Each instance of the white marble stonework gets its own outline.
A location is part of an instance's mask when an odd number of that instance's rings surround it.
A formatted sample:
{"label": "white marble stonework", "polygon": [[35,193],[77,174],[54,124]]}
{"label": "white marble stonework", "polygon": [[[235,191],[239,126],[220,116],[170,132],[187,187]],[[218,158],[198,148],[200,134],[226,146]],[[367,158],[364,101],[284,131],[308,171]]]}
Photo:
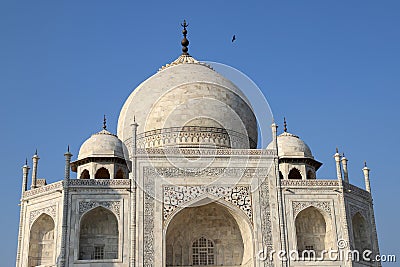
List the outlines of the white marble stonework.
{"label": "white marble stonework", "polygon": [[[381,266],[376,262],[370,263],[341,260],[333,261],[327,258],[317,262],[298,260],[281,261],[278,257],[259,258],[265,253],[276,250],[301,252],[310,248],[319,253],[323,250],[339,249],[339,244],[347,244],[348,248],[372,251],[373,255],[379,254],[379,250],[369,180],[369,169],[365,166],[362,173],[352,175],[350,179],[366,179],[367,191],[342,179],[341,157],[339,153],[334,154],[338,170],[331,179],[322,179],[316,174],[322,164],[314,158],[311,149],[300,137],[285,130],[278,135],[276,125],[272,124],[272,140],[267,148],[257,148],[258,126],[251,104],[240,88],[208,66],[183,53],[175,62],[166,65],[136,88],[126,100],[119,115],[117,135],[108,130],[105,122],[102,130],[90,136],[82,145],[77,156],[71,158],[69,151],[65,154],[65,180],[48,184],[34,175],[32,188],[28,190],[29,167],[24,165],[16,267],[44,266],[107,267],[244,266],[248,267],[329,266]],[[40,168],[36,154],[33,169]]]}

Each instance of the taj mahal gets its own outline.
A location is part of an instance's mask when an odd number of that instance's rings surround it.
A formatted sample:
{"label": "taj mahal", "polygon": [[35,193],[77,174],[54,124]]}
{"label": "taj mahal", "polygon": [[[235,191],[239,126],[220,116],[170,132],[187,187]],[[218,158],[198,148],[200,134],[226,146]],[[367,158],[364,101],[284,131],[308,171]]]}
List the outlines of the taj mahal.
{"label": "taj mahal", "polygon": [[[107,267],[245,266],[250,267],[273,266],[381,266],[378,262],[343,257],[332,259],[327,251],[370,251],[371,257],[379,254],[379,250],[370,185],[369,169],[366,164],[354,178],[366,180],[364,189],[350,183],[346,157],[335,148],[330,152],[337,168],[331,179],[320,179],[317,173],[322,164],[318,161],[309,146],[284,123],[281,128],[272,120],[268,126],[271,137],[270,144],[260,148],[258,122],[252,105],[241,88],[207,64],[197,60],[188,53],[187,24],[183,22],[182,54],[173,62],[165,65],[133,90],[120,111],[116,134],[107,128],[106,117],[99,132],[92,134],[80,147],[78,155],[73,156],[68,149],[65,155],[65,174],[63,180],[47,184],[46,179],[38,178],[39,158],[38,152],[22,168],[22,186],[16,267],[46,266]],[[307,261],[313,253],[319,260]],[[297,259],[287,256],[292,253],[297,254]]]}

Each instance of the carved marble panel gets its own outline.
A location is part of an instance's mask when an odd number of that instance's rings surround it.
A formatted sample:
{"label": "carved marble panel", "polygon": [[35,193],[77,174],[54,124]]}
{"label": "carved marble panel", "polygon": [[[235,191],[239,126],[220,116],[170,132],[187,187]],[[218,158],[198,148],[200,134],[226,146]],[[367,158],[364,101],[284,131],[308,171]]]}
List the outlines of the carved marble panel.
{"label": "carved marble panel", "polygon": [[100,206],[110,210],[115,214],[116,214],[118,219],[120,216],[120,210],[121,202],[119,201],[80,201],[79,204],[79,214],[81,215],[87,211],[96,207],[98,207]]}
{"label": "carved marble panel", "polygon": [[145,168],[145,174],[152,176],[160,176],[169,178],[196,177],[206,177],[210,176],[217,177],[263,177],[267,176],[269,169],[267,168],[226,168],[222,167],[204,168],[205,169],[197,168],[187,168],[183,169],[174,167],[157,167],[153,168]]}
{"label": "carved marble panel", "polygon": [[155,204],[154,193],[154,177],[149,177],[146,181],[145,185],[144,200],[144,243],[143,266],[146,267],[150,267],[154,266],[154,208]]}
{"label": "carved marble panel", "polygon": [[[262,212],[261,213],[262,239],[263,237],[263,246],[266,251],[272,251],[273,249],[272,231],[271,214],[270,202],[269,201],[270,193],[268,179],[266,179],[261,186],[260,195],[260,203]],[[268,259],[264,261],[264,266],[270,267],[274,266],[273,262],[269,259]]]}
{"label": "carved marble panel", "polygon": [[163,191],[164,199],[163,203],[164,207],[163,215],[165,221],[172,214],[177,207],[180,207],[191,201],[207,194],[217,198],[220,198],[226,201],[231,203],[236,206],[244,212],[251,221],[252,219],[252,204],[250,190],[249,186],[206,186],[198,185],[196,186],[164,186]]}
{"label": "carved marble panel", "polygon": [[29,220],[29,224],[32,225],[32,224],[40,215],[44,213],[52,217],[53,220],[55,220],[56,214],[56,205],[51,205],[53,206],[46,207],[31,211],[30,213]]}
{"label": "carved marble panel", "polygon": [[350,213],[350,219],[352,219],[356,213],[360,212],[359,213],[367,220],[369,219],[369,208],[366,206],[360,206],[351,204],[349,205]]}
{"label": "carved marble panel", "polygon": [[298,213],[307,208],[312,206],[322,210],[326,212],[329,216],[332,216],[332,211],[331,204],[327,201],[293,201],[292,203],[293,211],[293,215],[295,219],[298,214]]}

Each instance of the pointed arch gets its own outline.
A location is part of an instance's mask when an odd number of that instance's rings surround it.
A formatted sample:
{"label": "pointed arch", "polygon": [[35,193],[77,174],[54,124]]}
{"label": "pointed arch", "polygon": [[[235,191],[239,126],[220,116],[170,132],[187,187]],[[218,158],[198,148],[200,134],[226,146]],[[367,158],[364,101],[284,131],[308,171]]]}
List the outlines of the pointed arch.
{"label": "pointed arch", "polygon": [[322,250],[328,249],[332,247],[334,242],[332,235],[332,224],[330,219],[322,212],[317,208],[313,206],[310,206],[299,212],[295,219],[295,223],[297,242],[297,249],[300,256],[305,251],[309,251],[311,250],[315,252],[316,256],[319,256]]}
{"label": "pointed arch", "polygon": [[368,224],[364,217],[362,216],[360,212],[358,212],[353,216],[352,221],[353,235],[354,245],[355,249],[361,253],[365,251],[366,250],[371,250],[371,241],[370,237]]}
{"label": "pointed arch", "polygon": [[80,179],[90,179],[90,174],[88,170],[86,169],[85,169],[81,172]]}
{"label": "pointed arch", "polygon": [[95,175],[95,179],[110,179],[110,174],[108,170],[106,168],[102,167],[99,169],[98,169]]}
{"label": "pointed arch", "polygon": [[[215,260],[213,266],[241,266],[245,263],[251,265],[253,261],[253,234],[245,214],[236,207],[231,207],[220,200],[215,200],[205,197],[191,203],[191,205],[184,207],[173,213],[166,222],[164,230],[166,255],[174,255],[173,259],[168,259],[164,262],[171,263],[174,267],[179,263],[184,266],[189,265],[196,266],[194,258],[193,242],[203,237],[215,243],[214,252]],[[179,258],[182,262],[175,261]],[[172,248],[175,251],[168,251]]]}
{"label": "pointed arch", "polygon": [[53,220],[48,214],[42,213],[31,226],[30,235],[28,261],[28,266],[49,265],[54,264],[54,248],[55,250],[54,241],[54,231],[55,225]]}
{"label": "pointed arch", "polygon": [[124,172],[120,167],[116,173],[115,178],[116,179],[125,179],[125,174]]}
{"label": "pointed arch", "polygon": [[79,233],[79,259],[86,260],[118,259],[119,236],[118,221],[113,212],[101,206],[99,206],[84,214],[81,219]]}
{"label": "pointed arch", "polygon": [[289,179],[300,179],[301,181],[302,177],[302,176],[300,172],[297,168],[292,168],[289,173],[288,178]]}
{"label": "pointed arch", "polygon": [[312,179],[316,179],[315,172],[311,171],[313,170],[308,170],[307,173],[307,179],[310,179],[308,180]]}

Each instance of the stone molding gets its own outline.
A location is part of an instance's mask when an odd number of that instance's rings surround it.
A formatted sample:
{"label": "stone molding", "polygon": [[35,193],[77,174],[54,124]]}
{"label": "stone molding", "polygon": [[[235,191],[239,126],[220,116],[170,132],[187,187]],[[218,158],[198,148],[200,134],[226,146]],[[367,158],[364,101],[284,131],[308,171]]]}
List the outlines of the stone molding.
{"label": "stone molding", "polygon": [[68,185],[71,187],[84,187],[88,186],[101,187],[117,187],[115,188],[122,187],[129,187],[130,185],[130,179],[70,179]]}
{"label": "stone molding", "polygon": [[62,190],[63,186],[63,181],[59,181],[54,183],[39,187],[39,188],[32,189],[24,192],[24,198],[27,198],[35,195],[39,195],[39,194],[51,192],[51,191]]}
{"label": "stone molding", "polygon": [[29,225],[31,226],[33,223],[40,215],[45,214],[49,215],[53,220],[55,223],[56,213],[56,205],[54,205],[46,207],[31,211],[30,213],[29,220]]}
{"label": "stone molding", "polygon": [[[70,179],[68,183],[68,187],[99,187],[120,188],[129,188],[131,180],[129,179]],[[63,181],[59,181],[54,183],[50,184],[26,191],[24,193],[23,198],[27,198],[54,191],[63,191]]]}
{"label": "stone molding", "polygon": [[109,210],[113,212],[117,217],[118,218],[120,218],[121,201],[80,201],[79,204],[79,215],[81,216],[86,212],[90,210],[100,206]]}
{"label": "stone molding", "polygon": [[[268,179],[265,179],[261,186],[260,195],[261,218],[262,236],[263,248],[267,250],[267,251],[271,251],[273,250],[272,229],[271,217],[270,198],[270,192]],[[268,259],[264,262],[264,266],[274,266],[274,262],[269,259]]]}
{"label": "stone molding", "polygon": [[313,186],[318,187],[338,187],[339,185],[337,180],[292,180],[284,179],[282,180],[281,181],[281,186],[284,187],[309,187]]}
{"label": "stone molding", "polygon": [[305,209],[311,206],[326,212],[331,218],[332,214],[332,210],[330,202],[326,201],[293,201],[292,203],[293,213],[293,217],[296,218],[299,213]]}
{"label": "stone molding", "polygon": [[146,267],[150,267],[154,266],[154,208],[155,204],[154,193],[154,177],[149,176],[145,183],[144,200],[144,241],[143,265]]}
{"label": "stone molding", "polygon": [[200,199],[202,196],[209,195],[222,199],[236,206],[246,214],[250,221],[252,221],[252,203],[250,190],[250,186],[205,186],[201,185],[193,186],[186,186],[180,185],[176,186],[164,186],[163,191],[164,200],[163,201],[163,217],[166,221],[177,208],[186,206],[185,204],[196,199]]}
{"label": "stone molding", "polygon": [[175,156],[173,155],[198,156],[244,156],[248,157],[253,156],[276,156],[276,151],[271,149],[210,149],[188,148],[184,148],[173,147],[169,148],[137,148],[136,154],[140,156],[151,156],[168,155]]}

